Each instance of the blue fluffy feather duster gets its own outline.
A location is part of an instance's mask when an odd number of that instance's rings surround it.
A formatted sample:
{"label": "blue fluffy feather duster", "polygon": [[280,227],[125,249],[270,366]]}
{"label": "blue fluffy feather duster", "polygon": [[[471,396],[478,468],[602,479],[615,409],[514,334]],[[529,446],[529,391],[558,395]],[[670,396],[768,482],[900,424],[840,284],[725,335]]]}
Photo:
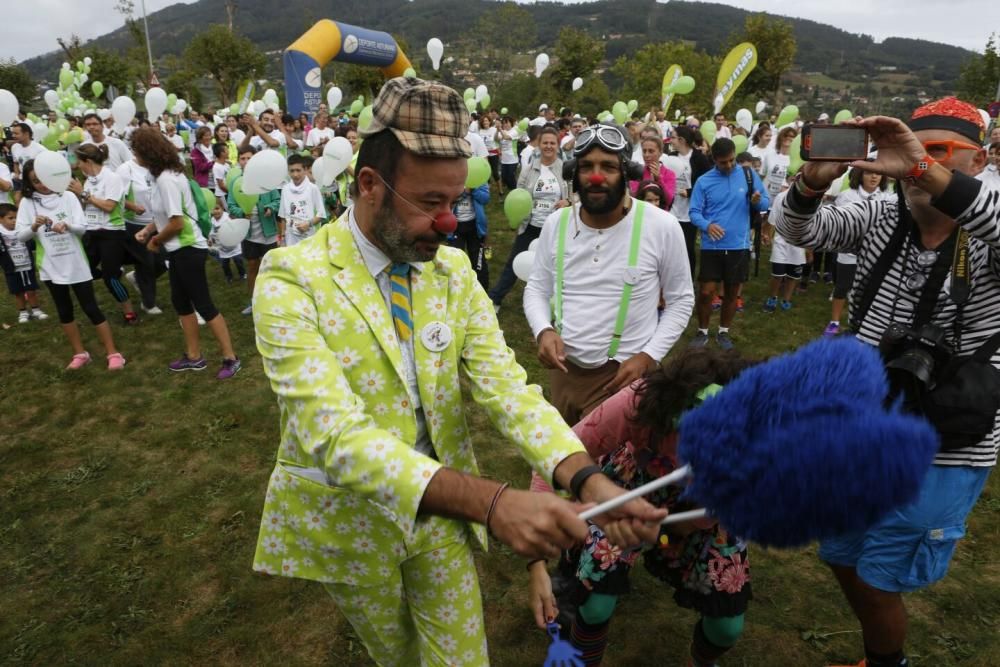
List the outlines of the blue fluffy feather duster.
{"label": "blue fluffy feather duster", "polygon": [[913,501],[940,445],[936,432],[925,419],[902,413],[897,407],[885,408],[889,385],[877,350],[848,337],[813,342],[794,352],[747,369],[720,392],[685,414],[680,423],[679,459],[693,467],[693,478],[686,495],[704,506],[731,532],[764,545],[790,547],[872,526],[890,510]]}

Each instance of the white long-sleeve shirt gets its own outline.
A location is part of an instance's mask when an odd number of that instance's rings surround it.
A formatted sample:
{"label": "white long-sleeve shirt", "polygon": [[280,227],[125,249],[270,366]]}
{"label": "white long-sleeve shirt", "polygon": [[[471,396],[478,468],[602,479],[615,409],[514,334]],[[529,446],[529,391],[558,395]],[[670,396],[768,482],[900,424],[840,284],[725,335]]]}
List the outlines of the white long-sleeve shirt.
{"label": "white long-sleeve shirt", "polygon": [[[623,289],[636,206],[634,199],[628,214],[612,228],[602,229],[589,228],[581,219],[576,204],[567,229],[564,263],[563,309],[563,342],[567,358],[577,366],[593,368],[606,364]],[[683,233],[675,216],[646,204],[641,235],[637,281],[634,285],[621,342],[614,359],[622,362],[643,351],[658,362],[665,356],[684,331],[693,310],[694,296]],[[556,210],[547,219],[536,247],[535,263],[523,299],[526,317],[536,339],[541,331],[552,326],[551,300],[555,293],[556,248],[561,210]],[[662,293],[666,306],[658,320],[657,307]]]}

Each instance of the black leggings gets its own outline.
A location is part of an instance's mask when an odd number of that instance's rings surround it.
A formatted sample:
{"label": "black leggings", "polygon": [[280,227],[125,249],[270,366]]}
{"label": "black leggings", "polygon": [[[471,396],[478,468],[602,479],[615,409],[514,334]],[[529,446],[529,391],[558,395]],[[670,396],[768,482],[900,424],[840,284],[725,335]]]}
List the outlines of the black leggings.
{"label": "black leggings", "polygon": [[141,295],[142,303],[148,310],[156,305],[156,281],[167,269],[164,259],[164,252],[152,253],[142,244],[135,240],[135,233],[141,230],[146,226],[126,223],[126,247],[128,252],[134,260],[135,272],[135,279]]}
{"label": "black leggings", "polygon": [[55,305],[59,319],[62,324],[69,324],[74,322],[74,312],[71,291],[75,294],[81,308],[90,320],[92,324],[96,326],[105,322],[106,318],[97,303],[93,287],[93,283],[89,281],[67,285],[63,284],[56,284],[50,281],[43,281],[47,288]]}
{"label": "black leggings", "polygon": [[690,266],[692,281],[696,282],[695,278],[696,274],[695,267],[696,269],[696,242],[698,231],[698,227],[690,222],[681,221],[680,224],[684,234],[686,249]]}
{"label": "black leggings", "polygon": [[500,181],[500,154],[491,154],[487,156],[491,171],[491,180],[498,182]]}
{"label": "black leggings", "polygon": [[517,163],[510,164],[500,164],[502,182],[509,192],[517,187]]}
{"label": "black leggings", "polygon": [[450,240],[449,244],[466,252],[469,257],[478,280],[485,291],[489,288],[489,270],[488,263],[484,256],[482,238],[479,236],[476,219],[465,221],[459,221],[454,237]]}
{"label": "black leggings", "polygon": [[206,322],[213,320],[219,313],[211,299],[205,269],[208,252],[204,249],[188,246],[169,253],[169,277],[172,305],[179,316],[191,315],[196,310]]}
{"label": "black leggings", "polygon": [[83,241],[94,279],[101,277],[112,296],[119,304],[129,300],[129,293],[120,278],[121,270],[128,254],[127,245],[127,234],[125,230],[113,230],[98,229],[88,231],[84,234]]}

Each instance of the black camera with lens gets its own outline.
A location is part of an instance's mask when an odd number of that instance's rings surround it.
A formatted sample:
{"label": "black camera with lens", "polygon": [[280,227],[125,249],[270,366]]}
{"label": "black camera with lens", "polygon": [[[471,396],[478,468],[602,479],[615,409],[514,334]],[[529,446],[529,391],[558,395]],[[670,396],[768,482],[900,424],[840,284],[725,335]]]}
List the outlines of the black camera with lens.
{"label": "black camera with lens", "polygon": [[916,328],[911,328],[896,322],[891,322],[884,333],[879,346],[894,394],[903,392],[907,401],[912,398],[917,398],[913,394],[916,390],[934,388],[941,370],[948,366],[954,354],[954,349],[946,340],[944,330],[932,324],[925,324]]}

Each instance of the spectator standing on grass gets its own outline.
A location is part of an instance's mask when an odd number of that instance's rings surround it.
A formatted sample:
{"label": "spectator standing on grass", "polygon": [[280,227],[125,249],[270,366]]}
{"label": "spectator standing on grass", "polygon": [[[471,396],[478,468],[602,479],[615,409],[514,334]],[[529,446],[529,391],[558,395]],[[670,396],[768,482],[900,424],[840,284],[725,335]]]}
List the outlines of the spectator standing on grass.
{"label": "spectator standing on grass", "polygon": [[167,253],[172,304],[180,320],[185,342],[185,353],[167,367],[173,372],[205,370],[207,363],[201,352],[199,330],[196,312],[203,318],[219,345],[222,356],[221,366],[216,376],[220,380],[232,378],[240,369],[241,364],[233,349],[226,321],[213,304],[206,277],[207,243],[197,223],[198,213],[186,176],[171,144],[157,130],[146,128],[133,133],[132,144],[138,163],[146,167],[154,179],[151,197],[152,223],[137,234],[137,241],[146,244],[150,252],[159,252],[161,248]]}
{"label": "spectator standing on grass", "polygon": [[27,160],[36,158],[44,149],[38,142],[34,141],[34,132],[30,124],[24,122],[12,124],[11,129],[14,141],[10,147],[10,151],[13,164],[14,175],[19,178],[22,166]]}
{"label": "spectator standing on grass", "polygon": [[0,203],[0,268],[4,272],[8,290],[14,298],[19,324],[27,323],[31,318],[44,321],[49,317],[40,307],[37,295],[38,288],[36,275],[35,254],[35,242],[29,239],[26,243],[20,240],[16,232],[17,207],[9,203]]}
{"label": "spectator standing on grass", "polygon": [[[792,296],[803,275],[803,267],[806,263],[806,253],[804,249],[792,245],[765,221],[762,230],[762,243],[771,246],[771,277],[769,283],[769,295],[763,306],[764,312],[773,313],[780,306],[782,310],[789,310],[792,306]],[[790,162],[789,149],[797,133],[793,127],[785,127],[778,132],[775,150],[766,153],[763,162],[764,181],[769,199],[773,202],[779,193],[787,189],[787,173]]]}
{"label": "spectator standing on grass", "polygon": [[740,287],[749,279],[751,212],[768,210],[769,200],[764,186],[753,169],[737,167],[734,143],[729,139],[716,139],[711,150],[716,166],[697,180],[692,195],[690,213],[692,221],[701,231],[701,252],[697,308],[698,328],[691,345],[701,347],[708,343],[708,329],[712,311],[712,301],[721,285],[725,287],[716,342],[722,349],[731,349],[734,344],[729,332],[736,310]]}
{"label": "spectator standing on grass", "polygon": [[48,189],[35,175],[33,159],[22,166],[22,197],[18,210],[16,229],[18,239],[22,242],[33,240],[41,246],[39,266],[39,275],[49,291],[58,314],[62,329],[74,353],[67,370],[77,370],[90,363],[91,359],[83,344],[79,327],[75,321],[73,309],[73,296],[92,323],[105,350],[109,370],[121,370],[126,362],[115,346],[110,325],[97,304],[90,267],[81,242],[86,226],[83,210],[76,196],[69,192],[57,194]]}
{"label": "spectator standing on grass", "polygon": [[702,152],[694,149],[696,138],[700,136],[697,131],[685,125],[674,127],[674,132],[671,138],[671,145],[675,151],[673,155],[681,161],[680,169],[675,171],[675,197],[670,212],[679,220],[685,239],[685,244],[693,281],[695,279],[697,262],[696,245],[698,229],[691,221],[690,212],[690,199],[694,185],[700,176],[711,169],[711,163]]}
{"label": "spectator standing on grass", "polygon": [[195,143],[191,150],[191,160],[193,177],[199,186],[213,190],[212,175],[213,166],[216,160],[212,146],[212,130],[206,126],[201,126],[195,132]]}
{"label": "spectator standing on grass", "polygon": [[[249,227],[247,234],[241,245],[242,254],[246,263],[248,292],[252,300],[257,276],[263,257],[271,250],[277,247],[281,238],[277,217],[280,201],[280,190],[272,190],[259,196],[255,206],[249,211],[244,211],[236,200],[233,192],[228,193],[227,204],[229,215],[235,219],[239,218],[248,219]],[[239,164],[241,170],[245,168],[246,164],[254,154],[254,150],[246,145],[240,149]],[[242,315],[252,315],[252,302],[241,311]]]}
{"label": "spectator standing on grass", "polygon": [[286,246],[292,246],[314,235],[318,228],[326,220],[326,213],[319,187],[307,177],[305,159],[302,155],[294,154],[287,159],[289,179],[281,189],[278,217],[279,234],[284,236]]}
{"label": "spectator standing on grass", "polygon": [[230,265],[231,261],[235,265],[240,280],[246,280],[246,272],[239,243],[232,246],[224,246],[218,238],[219,229],[231,219],[221,204],[217,203],[212,213],[212,232],[208,240],[210,248],[212,248],[225,277],[227,283],[231,284],[234,278]]}
{"label": "spectator standing on grass", "polygon": [[453,210],[457,220],[456,232],[449,238],[449,245],[463,250],[468,256],[480,284],[484,290],[489,290],[489,272],[486,241],[488,233],[488,221],[484,206],[490,202],[490,190],[488,183],[473,189],[466,188],[460,196]]}
{"label": "spectator standing on grass", "polygon": [[113,171],[133,157],[128,147],[121,139],[106,135],[104,126],[96,113],[88,113],[83,118],[83,127],[86,136],[80,145],[93,144],[98,146],[107,145],[107,156],[106,166]]}
{"label": "spectator standing on grass", "polygon": [[501,196],[517,187],[517,172],[519,160],[515,150],[519,132],[514,124],[514,118],[505,115],[501,120],[501,125],[498,137],[500,146]]}
{"label": "spectator standing on grass", "polygon": [[212,166],[210,181],[211,183],[210,188],[219,200],[225,201],[228,192],[228,188],[226,184],[226,178],[231,167],[228,158],[228,146],[216,142],[212,147],[214,160]]}
{"label": "spectator standing on grass", "polygon": [[123,180],[126,195],[122,203],[124,209],[126,249],[134,262],[134,270],[126,273],[125,277],[141,296],[141,308],[146,314],[153,315],[163,314],[157,304],[156,291],[156,281],[167,269],[162,253],[150,253],[143,243],[137,242],[135,235],[153,221],[151,206],[153,179],[147,168],[138,164],[134,158],[120,166],[116,174]]}

